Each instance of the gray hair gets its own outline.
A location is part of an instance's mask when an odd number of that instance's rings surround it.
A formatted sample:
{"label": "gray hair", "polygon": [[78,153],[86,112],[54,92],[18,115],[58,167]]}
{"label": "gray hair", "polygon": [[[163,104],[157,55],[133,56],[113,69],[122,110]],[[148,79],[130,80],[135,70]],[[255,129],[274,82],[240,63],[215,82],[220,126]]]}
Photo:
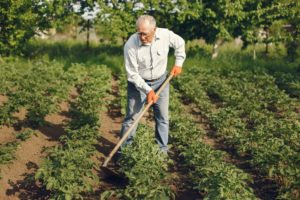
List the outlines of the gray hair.
{"label": "gray hair", "polygon": [[139,24],[143,22],[146,22],[147,21],[151,27],[152,26],[154,29],[156,26],[156,21],[153,16],[147,15],[142,15],[139,17],[138,18],[136,22],[136,28],[138,29]]}

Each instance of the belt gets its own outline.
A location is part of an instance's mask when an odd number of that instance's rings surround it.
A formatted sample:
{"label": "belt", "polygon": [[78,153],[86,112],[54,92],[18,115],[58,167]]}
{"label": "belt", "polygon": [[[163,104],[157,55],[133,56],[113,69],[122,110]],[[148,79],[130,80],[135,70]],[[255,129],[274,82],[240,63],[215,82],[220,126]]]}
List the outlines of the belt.
{"label": "belt", "polygon": [[159,80],[161,77],[158,77],[160,78],[150,80],[146,79],[144,79],[144,81],[149,82],[151,82]]}
{"label": "belt", "polygon": [[156,81],[162,78],[166,73],[163,74],[163,75],[155,79],[150,79],[152,80],[147,79],[143,79],[145,80],[143,81],[150,82]]}

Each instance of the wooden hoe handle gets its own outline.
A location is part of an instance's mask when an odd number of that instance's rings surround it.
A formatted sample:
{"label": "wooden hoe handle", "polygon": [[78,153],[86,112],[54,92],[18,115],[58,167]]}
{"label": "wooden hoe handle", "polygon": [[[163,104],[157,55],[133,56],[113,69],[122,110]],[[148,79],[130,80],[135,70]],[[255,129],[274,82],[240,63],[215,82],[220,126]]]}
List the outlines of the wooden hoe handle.
{"label": "wooden hoe handle", "polygon": [[[132,130],[137,124],[143,116],[148,110],[151,106],[152,106],[153,102],[152,100],[151,102],[147,104],[147,105],[138,117],[134,122],[132,125],[126,132],[110,153],[104,162],[103,167],[106,167],[109,162],[115,154],[119,148],[124,142]],[[156,94],[159,96],[162,91],[170,81],[173,77],[172,73],[165,81],[161,87],[159,89]]]}

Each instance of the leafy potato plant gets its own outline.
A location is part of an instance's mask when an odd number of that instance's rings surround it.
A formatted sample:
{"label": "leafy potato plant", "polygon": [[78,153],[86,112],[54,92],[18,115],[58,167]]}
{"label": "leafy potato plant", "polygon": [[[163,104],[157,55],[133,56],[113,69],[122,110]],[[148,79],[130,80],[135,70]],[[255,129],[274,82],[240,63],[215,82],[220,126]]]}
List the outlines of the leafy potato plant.
{"label": "leafy potato plant", "polygon": [[171,113],[171,118],[170,122],[172,138],[176,147],[183,159],[184,163],[186,163],[188,168],[189,177],[194,189],[204,193],[204,199],[253,199],[257,199],[252,189],[248,184],[252,182],[251,176],[239,169],[235,166],[224,161],[224,153],[218,150],[214,150],[209,146],[203,143],[204,130],[198,128],[189,115],[182,113],[185,113],[174,90],[172,94],[170,109]]}
{"label": "leafy potato plant", "polygon": [[117,198],[130,200],[141,199],[174,199],[174,194],[169,186],[167,173],[168,167],[168,159],[166,155],[162,153],[155,141],[153,135],[153,131],[148,127],[144,125],[139,125],[136,137],[134,139],[133,143],[129,145],[122,149],[122,155],[119,162],[122,171],[128,179],[128,184],[126,188],[113,191],[108,191],[104,192],[101,196],[102,199],[106,199],[112,196],[116,196]]}
{"label": "leafy potato plant", "polygon": [[95,154],[96,150],[95,145],[99,136],[99,131],[98,129],[100,125],[99,112],[105,104],[102,101],[107,94],[111,77],[110,72],[105,66],[99,66],[88,69],[84,79],[79,79],[83,82],[77,83],[80,90],[79,95],[74,103],[71,104],[71,110],[73,115],[72,120],[65,128],[66,134],[60,137],[61,144],[49,150],[47,158],[44,161],[42,165],[38,170],[35,176],[36,180],[41,181],[44,186],[50,191],[50,198],[57,199],[83,199],[83,193],[93,192],[93,184],[94,184],[99,182],[98,177],[91,171],[96,167],[94,162],[91,158]]}
{"label": "leafy potato plant", "polygon": [[186,96],[196,103],[204,117],[206,118],[218,137],[223,138],[226,144],[235,148],[240,155],[248,154],[252,156],[251,162],[252,166],[260,170],[261,173],[266,174],[271,178],[276,180],[280,186],[280,190],[278,198],[289,199],[296,199],[300,197],[300,190],[298,181],[300,178],[298,173],[300,169],[299,158],[300,120],[298,112],[299,102],[297,99],[291,97],[277,87],[274,77],[262,72],[238,71],[232,71],[224,69],[204,69],[193,67],[177,80],[177,86]]}

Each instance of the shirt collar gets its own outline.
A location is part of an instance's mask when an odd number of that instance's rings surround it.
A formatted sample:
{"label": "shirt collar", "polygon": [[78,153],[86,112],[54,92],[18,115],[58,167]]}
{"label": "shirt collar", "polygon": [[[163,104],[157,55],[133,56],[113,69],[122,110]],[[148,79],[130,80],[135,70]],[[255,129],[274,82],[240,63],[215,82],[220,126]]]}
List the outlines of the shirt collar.
{"label": "shirt collar", "polygon": [[[159,31],[160,33],[159,28],[156,28],[155,34],[154,37],[154,41],[151,42],[153,42],[160,39],[161,35],[160,37]],[[138,46],[141,47],[143,45],[139,38],[139,35],[136,33],[138,41]]]}

